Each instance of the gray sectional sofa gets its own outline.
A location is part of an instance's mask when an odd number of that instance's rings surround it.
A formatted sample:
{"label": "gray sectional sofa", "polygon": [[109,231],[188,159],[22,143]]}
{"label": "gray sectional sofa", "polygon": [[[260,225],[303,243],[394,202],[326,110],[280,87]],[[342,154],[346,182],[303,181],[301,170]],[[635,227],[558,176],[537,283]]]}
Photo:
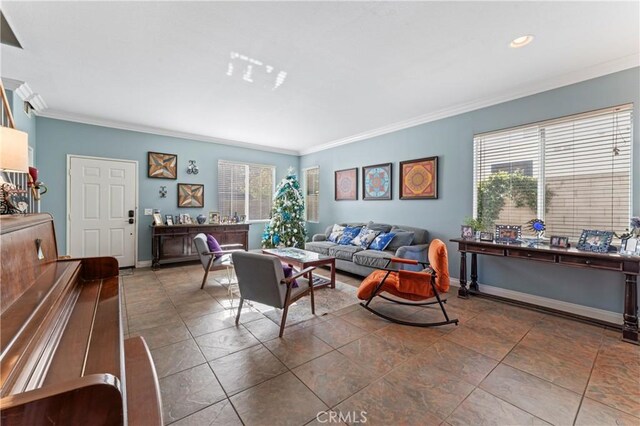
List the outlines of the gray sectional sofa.
{"label": "gray sectional sofa", "polygon": [[[394,244],[395,237],[385,251],[371,250],[352,245],[341,245],[328,241],[328,237],[331,233],[334,224],[328,226],[323,234],[317,234],[312,237],[312,241],[306,243],[305,249],[321,254],[336,257],[336,268],[348,272],[363,276],[367,276],[373,271],[384,266],[390,257],[399,257],[423,261],[427,261],[428,241],[428,230],[414,227],[368,222],[370,223],[339,223],[343,226],[366,226],[371,229],[378,230],[382,232],[393,232],[399,230],[413,232],[413,240],[410,245],[402,245]],[[423,269],[405,265],[396,265],[405,269]]]}

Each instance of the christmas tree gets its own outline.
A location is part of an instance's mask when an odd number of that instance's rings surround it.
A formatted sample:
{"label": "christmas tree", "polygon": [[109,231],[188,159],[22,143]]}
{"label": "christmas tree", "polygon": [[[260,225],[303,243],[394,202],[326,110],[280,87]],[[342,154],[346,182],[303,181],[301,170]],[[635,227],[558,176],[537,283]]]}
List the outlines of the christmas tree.
{"label": "christmas tree", "polygon": [[287,175],[279,184],[276,189],[273,199],[273,204],[270,221],[266,226],[262,241],[262,248],[272,248],[282,246],[304,248],[306,233],[304,215],[304,199],[295,173],[292,168],[289,168]]}

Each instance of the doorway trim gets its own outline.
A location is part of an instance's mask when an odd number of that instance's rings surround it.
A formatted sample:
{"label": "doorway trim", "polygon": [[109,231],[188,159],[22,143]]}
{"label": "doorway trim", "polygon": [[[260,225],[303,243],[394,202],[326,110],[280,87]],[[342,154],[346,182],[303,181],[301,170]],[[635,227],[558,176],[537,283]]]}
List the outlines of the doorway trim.
{"label": "doorway trim", "polygon": [[138,243],[139,199],[139,176],[138,161],[134,160],[111,158],[91,156],[71,154],[67,154],[66,167],[66,249],[66,253],[70,253],[70,206],[71,202],[70,197],[70,188],[71,184],[70,179],[70,163],[72,158],[89,159],[104,161],[113,161],[129,163],[133,164],[135,168],[134,197],[135,201],[135,217],[134,238],[134,268],[138,267]]}

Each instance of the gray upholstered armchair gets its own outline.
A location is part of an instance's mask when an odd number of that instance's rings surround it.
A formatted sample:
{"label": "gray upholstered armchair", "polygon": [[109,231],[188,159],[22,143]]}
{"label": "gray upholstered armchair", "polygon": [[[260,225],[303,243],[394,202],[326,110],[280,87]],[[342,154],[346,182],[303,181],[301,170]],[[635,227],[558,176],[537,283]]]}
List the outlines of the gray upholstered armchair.
{"label": "gray upholstered armchair", "polygon": [[223,250],[219,252],[211,252],[207,243],[207,238],[205,234],[199,233],[194,238],[194,242],[202,265],[205,271],[201,287],[203,290],[210,271],[221,270],[226,270],[229,283],[231,287],[231,272],[234,266],[231,257],[231,253],[238,251],[245,251],[241,249],[242,244],[236,244],[222,245],[220,246]]}
{"label": "gray upholstered armchair", "polygon": [[[313,286],[303,277],[316,268],[310,267],[298,272],[293,272],[291,277],[285,278],[281,261],[276,257],[264,254],[245,252],[233,252],[232,258],[238,280],[240,299],[236,320],[238,324],[243,303],[245,299],[277,308],[283,309],[283,313],[280,328],[279,336],[282,337],[284,330],[289,306],[297,300],[310,293],[312,314],[315,314]],[[298,286],[294,287],[293,281],[297,281]]]}

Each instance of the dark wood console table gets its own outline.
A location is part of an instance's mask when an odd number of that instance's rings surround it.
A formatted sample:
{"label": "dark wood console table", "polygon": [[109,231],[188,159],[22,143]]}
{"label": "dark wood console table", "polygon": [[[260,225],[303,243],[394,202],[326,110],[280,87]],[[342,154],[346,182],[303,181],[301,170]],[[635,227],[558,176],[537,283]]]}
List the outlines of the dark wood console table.
{"label": "dark wood console table", "polygon": [[[483,242],[475,240],[453,239],[451,241],[458,244],[458,249],[461,255],[460,264],[460,287],[458,293],[459,297],[466,298],[470,294],[479,293],[478,284],[477,258],[478,254],[553,263],[567,266],[590,269],[607,270],[624,274],[625,280],[625,293],[623,322],[623,340],[639,345],[638,308],[637,277],[640,273],[640,256],[623,256],[616,254],[595,253],[582,251],[572,248],[568,249],[552,248],[545,246],[529,247],[525,245],[511,244],[500,244],[492,242]],[[471,280],[467,288],[467,253],[471,254]]]}
{"label": "dark wood console table", "polygon": [[197,251],[193,242],[193,238],[199,233],[212,234],[220,244],[242,244],[244,249],[248,251],[248,238],[249,224],[205,224],[201,225],[197,224],[189,224],[187,225],[176,225],[168,226],[164,225],[152,226],[152,268],[156,269],[162,264],[194,260],[198,259]]}

